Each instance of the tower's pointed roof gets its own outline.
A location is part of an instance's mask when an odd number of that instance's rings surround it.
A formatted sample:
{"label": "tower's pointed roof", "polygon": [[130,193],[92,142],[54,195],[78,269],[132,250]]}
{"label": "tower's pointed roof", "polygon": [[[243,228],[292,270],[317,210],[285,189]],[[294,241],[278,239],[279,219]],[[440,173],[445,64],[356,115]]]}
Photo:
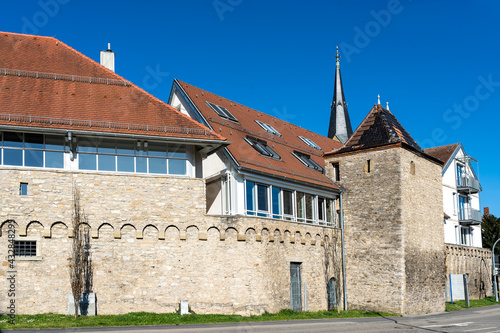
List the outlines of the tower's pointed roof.
{"label": "tower's pointed roof", "polygon": [[331,113],[328,134],[329,138],[336,138],[343,143],[345,143],[353,133],[347,108],[347,104],[345,99],[341,77],[339,60],[340,58],[337,46],[335,82],[334,93],[331,109]]}
{"label": "tower's pointed roof", "polygon": [[391,111],[388,110],[380,105],[375,105],[350,138],[341,149],[334,152],[336,153],[347,152],[369,148],[372,148],[397,143],[402,143],[407,145],[418,151],[423,153],[422,149],[398,121]]}

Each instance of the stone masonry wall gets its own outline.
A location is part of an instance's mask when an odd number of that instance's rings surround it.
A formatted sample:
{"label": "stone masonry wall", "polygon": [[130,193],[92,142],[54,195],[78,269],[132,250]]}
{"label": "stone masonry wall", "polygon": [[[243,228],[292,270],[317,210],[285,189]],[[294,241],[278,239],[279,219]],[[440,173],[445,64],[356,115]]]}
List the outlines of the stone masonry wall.
{"label": "stone masonry wall", "polygon": [[400,164],[402,195],[402,212],[404,231],[404,253],[405,273],[404,308],[403,313],[408,315],[439,312],[444,311],[444,293],[445,271],[444,262],[445,258],[444,247],[443,206],[441,166],[433,162],[419,156],[412,152],[400,149]]}
{"label": "stone masonry wall", "polygon": [[[188,300],[191,307],[196,313],[226,313],[253,314],[265,311],[274,312],[290,307],[290,262],[302,262],[302,282],[306,284],[308,310],[321,310],[327,307],[327,281],[332,277],[336,278],[338,289],[337,295],[341,295],[339,232],[335,229],[263,218],[206,216],[204,179],[140,175],[121,175],[101,173],[75,173],[63,171],[12,169],[0,169],[0,221],[2,233],[0,243],[2,265],[0,269],[0,309],[7,309],[7,220],[16,224],[17,239],[36,239],[41,253],[35,260],[17,260],[16,295],[17,313],[67,313],[68,296],[70,292],[68,264],[71,242],[72,191],[74,183],[80,190],[81,204],[88,218],[91,229],[91,250],[94,267],[94,288],[98,302],[98,314],[113,314],[137,311],[162,312],[174,312],[181,300]],[[19,182],[28,182],[28,196],[19,196]]]}
{"label": "stone masonry wall", "polygon": [[471,299],[481,299],[485,297],[493,295],[492,286],[492,254],[490,249],[480,248],[450,244],[446,244],[446,279],[449,274],[468,274],[469,294]]}
{"label": "stone masonry wall", "polygon": [[[333,178],[333,170],[330,162],[340,162],[340,179],[339,183],[345,191],[344,198],[344,207],[347,292],[348,308],[375,311],[382,311],[394,313],[403,313],[404,283],[404,230],[402,226],[401,205],[400,154],[398,149],[389,149],[385,150],[369,150],[358,153],[327,158],[326,165],[327,176]],[[370,172],[367,172],[367,160],[370,160]]]}

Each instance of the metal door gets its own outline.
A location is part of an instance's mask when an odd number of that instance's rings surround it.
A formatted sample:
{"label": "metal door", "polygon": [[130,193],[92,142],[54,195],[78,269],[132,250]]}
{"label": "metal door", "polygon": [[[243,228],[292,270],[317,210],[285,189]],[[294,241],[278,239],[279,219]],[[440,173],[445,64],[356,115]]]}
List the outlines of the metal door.
{"label": "metal door", "polygon": [[331,278],[328,283],[327,285],[328,303],[328,311],[333,310],[337,308],[337,299],[335,282],[334,278]]}
{"label": "metal door", "polygon": [[290,266],[291,282],[290,286],[291,296],[291,309],[297,311],[302,311],[302,307],[301,282],[301,263],[291,263]]}

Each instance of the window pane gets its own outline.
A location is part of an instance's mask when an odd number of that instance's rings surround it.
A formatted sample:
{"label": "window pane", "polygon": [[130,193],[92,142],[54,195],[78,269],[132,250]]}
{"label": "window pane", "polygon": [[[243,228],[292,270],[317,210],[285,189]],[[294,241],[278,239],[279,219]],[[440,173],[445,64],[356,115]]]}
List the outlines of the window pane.
{"label": "window pane", "polygon": [[121,141],[121,140],[117,142],[117,154],[122,155],[129,155],[133,156],[134,155],[135,141]]}
{"label": "window pane", "polygon": [[50,168],[63,168],[64,166],[64,153],[62,152],[54,152],[46,151],[45,154],[45,167]]}
{"label": "window pane", "polygon": [[113,155],[98,155],[98,169],[102,171],[114,171],[116,170],[115,165],[115,156]]}
{"label": "window pane", "polygon": [[45,148],[48,150],[64,150],[64,137],[60,136],[46,135],[45,138]]}
{"label": "window pane", "polygon": [[25,150],[25,166],[38,167],[43,167],[43,151],[41,150],[34,151],[32,150]]}
{"label": "window pane", "polygon": [[136,172],[143,173],[147,173],[147,158],[143,157],[136,157]]}
{"label": "window pane", "polygon": [[283,190],[283,213],[287,215],[293,215],[293,194],[292,192],[287,190]]}
{"label": "window pane", "polygon": [[23,151],[19,149],[4,149],[4,165],[22,166],[22,153]]}
{"label": "window pane", "polygon": [[323,198],[318,197],[318,219],[322,221],[325,220],[324,211],[324,205],[325,199]]}
{"label": "window pane", "polygon": [[167,157],[167,153],[166,151],[167,149],[166,144],[150,143],[149,142],[148,150],[148,154],[149,156],[162,157]]}
{"label": "window pane", "polygon": [[257,187],[257,196],[258,210],[263,211],[268,211],[268,186],[263,186],[265,185],[258,184]]}
{"label": "window pane", "polygon": [[36,134],[26,133],[25,136],[25,148],[43,149],[43,135],[41,134]]}
{"label": "window pane", "polygon": [[303,221],[304,217],[305,217],[304,206],[304,193],[300,192],[296,192],[297,213],[297,219],[301,221]]}
{"label": "window pane", "polygon": [[98,153],[103,154],[116,154],[116,149],[115,142],[113,141],[103,141],[105,142],[100,142],[98,145]]}
{"label": "window pane", "polygon": [[164,174],[168,173],[167,172],[167,170],[166,159],[154,158],[150,158],[149,161],[149,173]]}
{"label": "window pane", "polygon": [[94,154],[79,154],[78,158],[79,162],[79,169],[86,170],[96,170],[96,155]]}
{"label": "window pane", "polygon": [[313,202],[314,204],[314,198],[312,195],[306,194],[305,198],[306,204],[306,219],[311,220],[315,219],[314,218],[314,208]]}
{"label": "window pane", "polygon": [[132,156],[117,156],[117,163],[118,171],[123,172],[134,172],[134,157]]}
{"label": "window pane", "polygon": [[170,159],[168,162],[169,174],[181,175],[185,175],[186,173],[186,160],[182,160]]}
{"label": "window pane", "polygon": [[83,139],[84,140],[79,140],[77,150],[79,152],[86,152],[93,153],[97,152],[96,144],[87,140]]}
{"label": "window pane", "polygon": [[255,211],[255,206],[254,189],[255,183],[253,182],[247,181],[246,184],[246,190],[247,210],[247,214],[251,215],[255,215],[256,214],[252,212]]}
{"label": "window pane", "polygon": [[141,150],[140,148],[136,148],[135,153],[136,156],[147,156],[147,149],[143,149]]}
{"label": "window pane", "polygon": [[22,147],[23,145],[23,138],[22,133],[12,132],[4,132],[4,146],[9,147]]}
{"label": "window pane", "polygon": [[168,157],[177,158],[183,158],[185,159],[187,155],[186,154],[186,146],[176,145],[169,145],[168,148]]}
{"label": "window pane", "polygon": [[272,190],[272,207],[273,217],[276,218],[281,218],[281,203],[280,192],[280,188],[276,187],[273,187]]}
{"label": "window pane", "polygon": [[29,195],[28,194],[28,183],[20,183],[20,195],[25,196]]}
{"label": "window pane", "polygon": [[331,222],[330,223],[334,221],[333,215],[335,210],[334,211],[335,206],[334,201],[330,199],[327,199],[326,202],[326,210],[327,216],[326,214],[327,222]]}

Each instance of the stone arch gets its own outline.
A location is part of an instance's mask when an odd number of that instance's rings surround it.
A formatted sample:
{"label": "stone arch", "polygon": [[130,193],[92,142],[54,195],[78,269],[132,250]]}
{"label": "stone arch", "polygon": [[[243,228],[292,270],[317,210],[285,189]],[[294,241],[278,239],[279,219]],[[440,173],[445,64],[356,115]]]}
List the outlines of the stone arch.
{"label": "stone arch", "polygon": [[261,236],[262,242],[266,243],[270,241],[270,239],[269,230],[267,228],[263,228],[261,231]]}
{"label": "stone arch", "polygon": [[321,235],[320,234],[316,234],[315,239],[315,244],[317,245],[321,245],[322,239]]}
{"label": "stone arch", "polygon": [[255,242],[256,240],[256,230],[254,228],[250,227],[251,228],[247,228],[247,230],[245,232],[245,238],[247,242]]}
{"label": "stone arch", "polygon": [[330,239],[328,235],[324,235],[324,246],[330,246]]}
{"label": "stone arch", "polygon": [[[49,237],[56,236],[63,237],[67,237],[68,226],[63,222],[61,221],[57,221],[53,223],[52,223],[49,229],[45,230],[44,228],[44,237]],[[58,231],[62,228],[61,227],[65,228],[63,233],[60,234]]]}
{"label": "stone arch", "polygon": [[[45,228],[43,224],[40,221],[34,220],[28,223],[25,230],[25,235],[28,236],[32,236],[34,235],[31,235],[36,233],[40,236],[42,236]],[[20,231],[19,235],[22,236]]]}
{"label": "stone arch", "polygon": [[159,234],[159,230],[158,229],[155,225],[151,224],[147,224],[142,230],[142,234],[144,238],[153,239],[158,239]]}
{"label": "stone arch", "polygon": [[211,242],[213,242],[220,241],[220,237],[221,235],[220,231],[217,227],[213,226],[207,229],[207,240]]}
{"label": "stone arch", "polygon": [[308,232],[307,232],[304,237],[305,241],[305,244],[311,244],[311,239],[312,237],[310,233]]}
{"label": "stone arch", "polygon": [[[98,237],[102,237],[113,238],[115,228],[109,223],[105,222],[106,223],[102,223],[97,229],[97,235]],[[107,227],[111,227],[111,233],[108,232],[110,231],[106,231]],[[100,229],[105,228],[102,230]]]}
{"label": "stone arch", "polygon": [[195,225],[191,225],[187,227],[185,233],[186,240],[198,240],[199,236],[199,228]]}
{"label": "stone arch", "polygon": [[225,230],[225,234],[226,240],[231,241],[236,241],[237,239],[238,232],[234,227],[230,227],[226,229]]}
{"label": "stone arch", "polygon": [[281,231],[279,229],[275,229],[273,234],[274,242],[279,243],[281,240]]}
{"label": "stone arch", "polygon": [[122,239],[135,239],[137,234],[137,230],[135,226],[133,224],[127,223],[123,225],[122,225],[120,229],[120,235]]}
{"label": "stone arch", "polygon": [[16,225],[17,229],[19,228],[19,224],[14,220],[12,219],[8,219],[4,221],[0,226],[0,236],[2,236],[2,231],[6,225],[6,228],[8,228],[7,224],[12,223]]}
{"label": "stone arch", "polygon": [[171,242],[178,241],[180,238],[180,231],[177,226],[173,225],[170,225],[166,227],[164,233],[166,241],[167,240]]}
{"label": "stone arch", "polygon": [[297,244],[301,244],[303,242],[302,237],[302,236],[301,232],[297,230],[294,234],[291,235],[294,236],[295,242]]}
{"label": "stone arch", "polygon": [[283,236],[281,240],[279,241],[282,243],[291,243],[289,242],[294,240],[291,238],[291,234],[289,230],[285,230],[283,234]]}

